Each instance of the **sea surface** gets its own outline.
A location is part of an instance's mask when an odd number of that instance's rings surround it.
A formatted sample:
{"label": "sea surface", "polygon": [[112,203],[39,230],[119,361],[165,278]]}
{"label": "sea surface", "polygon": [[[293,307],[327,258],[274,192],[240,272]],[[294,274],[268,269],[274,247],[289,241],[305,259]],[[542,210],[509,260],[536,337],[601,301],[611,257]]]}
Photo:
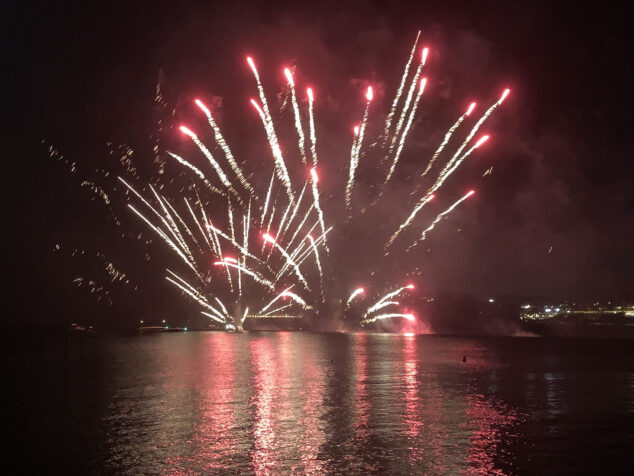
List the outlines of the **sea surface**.
{"label": "sea surface", "polygon": [[3,359],[14,381],[3,390],[11,402],[5,406],[4,432],[12,442],[4,445],[3,473],[76,474],[597,474],[630,474],[634,465],[634,342],[614,340],[572,340],[510,337],[488,338],[382,334],[323,334],[303,332],[247,332],[243,333],[193,332],[152,335],[85,338],[22,345]]}

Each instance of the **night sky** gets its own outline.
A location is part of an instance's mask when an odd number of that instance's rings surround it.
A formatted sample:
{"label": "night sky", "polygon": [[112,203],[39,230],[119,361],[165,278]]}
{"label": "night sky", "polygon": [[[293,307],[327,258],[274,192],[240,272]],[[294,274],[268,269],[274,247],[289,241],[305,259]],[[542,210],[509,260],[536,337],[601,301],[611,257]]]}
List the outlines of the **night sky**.
{"label": "night sky", "polygon": [[[49,158],[44,140],[86,171],[103,162],[107,142],[128,144],[137,150],[136,160],[151,159],[148,138],[153,126],[154,91],[160,72],[178,119],[192,117],[191,99],[221,97],[227,133],[250,151],[248,132],[258,127],[247,101],[255,92],[243,56],[255,55],[270,97],[283,87],[282,67],[296,65],[299,79],[314,85],[320,98],[317,122],[323,119],[319,140],[334,157],[321,159],[336,171],[349,153],[350,130],[364,105],[355,98],[365,84],[375,84],[382,106],[391,101],[416,32],[422,29],[422,43],[430,47],[428,97],[435,97],[410,134],[411,151],[397,180],[406,181],[408,167],[417,164],[416,148],[435,143],[472,98],[490,105],[505,86],[513,89],[510,98],[485,129],[494,137],[455,187],[456,195],[471,186],[479,190],[473,202],[459,210],[437,230],[432,241],[412,258],[422,270],[422,291],[432,294],[442,290],[484,296],[505,294],[535,298],[633,301],[634,297],[634,188],[632,160],[632,63],[628,16],[606,4],[566,8],[550,2],[411,2],[318,2],[271,6],[266,2],[220,2],[202,7],[189,2],[109,3],[99,6],[85,2],[63,6],[15,6],[7,12],[4,46],[10,60],[5,72],[10,81],[5,111],[4,200],[8,263],[9,317],[25,322],[52,322],[66,315],[93,309],[70,282],[74,271],[51,252],[56,243],[84,243],[86,249],[100,244],[104,214],[61,164]],[[183,302],[161,281],[148,285],[141,299],[167,302],[175,309]],[[132,264],[130,274],[150,281]],[[491,176],[480,177],[489,166],[494,166]]]}

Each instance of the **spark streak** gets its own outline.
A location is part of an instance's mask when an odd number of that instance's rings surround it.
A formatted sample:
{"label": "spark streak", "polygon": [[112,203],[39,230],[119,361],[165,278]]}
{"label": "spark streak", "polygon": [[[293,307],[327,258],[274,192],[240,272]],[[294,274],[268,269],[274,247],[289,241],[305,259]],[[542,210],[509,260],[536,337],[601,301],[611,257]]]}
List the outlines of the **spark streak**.
{"label": "spark streak", "polygon": [[442,171],[436,181],[443,181],[448,175],[448,170],[452,169],[453,166],[464,149],[473,138],[482,125],[504,100],[510,92],[509,88],[505,90],[498,101],[492,105],[478,121],[472,129],[469,134]]}
{"label": "spark streak", "polygon": [[226,158],[239,181],[243,186],[251,195],[255,195],[255,191],[251,185],[246,179],[243,174],[221,132],[212,116],[210,111],[204,103],[197,98],[194,103],[201,109],[206,116],[208,121],[214,132],[214,138],[224,153]]}
{"label": "spark streak", "polygon": [[181,125],[180,130],[191,138],[208,160],[216,172],[224,186],[231,190],[233,189],[231,182],[229,181],[224,172],[220,166],[206,146],[200,141],[196,134],[186,127]]}
{"label": "spark streak", "polygon": [[366,93],[366,106],[360,128],[355,128],[355,139],[352,146],[351,157],[349,169],[349,176],[346,188],[345,201],[347,210],[351,213],[351,196],[354,185],[356,169],[358,168],[359,162],[360,151],[363,141],[368,118],[369,108],[373,98],[372,86],[369,86]]}
{"label": "spark streak", "polygon": [[267,287],[272,290],[274,290],[274,286],[273,283],[263,277],[259,274],[253,271],[245,266],[243,266],[229,262],[223,261],[214,262],[214,265],[221,266],[227,266],[232,267],[238,269],[252,278],[258,283],[263,285]]}
{"label": "spark streak", "polygon": [[420,210],[430,201],[434,199],[434,194],[430,194],[432,195],[423,196],[419,201],[414,208],[411,213],[405,221],[396,231],[390,238],[387,243],[385,247],[386,249],[390,247],[401,232],[408,226],[412,223],[415,217]]}
{"label": "spark streak", "polygon": [[325,299],[323,288],[323,272],[321,264],[317,247],[312,235],[308,234],[308,238],[310,241],[312,249],[314,253],[315,259],[319,274],[321,294],[322,294],[322,303]]}
{"label": "spark streak", "polygon": [[373,318],[362,321],[362,324],[372,323],[378,320],[381,320],[389,318],[398,317],[406,319],[411,321],[415,320],[415,316],[410,313],[403,314],[405,313],[387,313],[385,314],[381,314],[373,317]]}
{"label": "spark streak", "polygon": [[[321,228],[323,234],[326,228],[325,225],[324,215],[322,210],[320,206],[319,198],[318,183],[318,176],[317,172],[316,167],[311,168],[312,187],[314,206],[317,211],[319,221]],[[324,243],[326,251],[329,253],[329,251],[326,243]]]}
{"label": "spark streak", "polygon": [[394,172],[399,159],[401,153],[403,149],[406,138],[416,113],[417,108],[421,97],[424,91],[426,83],[426,78],[422,78],[419,89],[413,105],[406,125],[401,136],[398,147],[391,166],[389,171],[384,182],[384,187],[389,182]]}
{"label": "spark streak", "polygon": [[251,57],[247,57],[247,61],[255,77],[262,107],[259,106],[256,101],[252,99],[251,102],[258,112],[262,120],[274,158],[275,164],[275,169],[279,179],[284,185],[290,200],[294,201],[291,183],[284,159],[281,152],[275,131],[274,124],[268,106],[267,100],[254,62]]}
{"label": "spark streak", "polygon": [[[198,98],[194,102],[204,114],[213,134],[208,145],[187,127],[181,126],[180,131],[191,139],[213,169],[198,168],[197,163],[172,152],[166,152],[174,161],[168,170],[155,160],[159,168],[146,182],[136,185],[146,198],[120,176],[112,188],[117,191],[119,181],[128,206],[153,233],[146,246],[158,235],[176,260],[185,262],[187,274],[180,277],[168,268],[165,278],[200,306],[204,316],[224,325],[225,330],[239,331],[250,309],[263,308],[260,312],[248,316],[276,318],[312,315],[303,311],[314,309],[316,318],[336,304],[344,317],[362,303],[365,313],[354,317],[362,325],[392,317],[415,320],[396,299],[413,285],[398,287],[389,284],[392,265],[385,259],[397,239],[423,215],[423,209],[457,169],[489,136],[476,137],[479,128],[508,96],[508,88],[466,134],[465,141],[453,146],[448,160],[422,196],[417,195],[420,184],[414,183],[416,201],[411,211],[397,202],[410,191],[395,190],[387,202],[380,199],[396,188],[392,179],[413,128],[427,81],[421,74],[430,50],[419,46],[419,31],[387,115],[378,137],[371,137],[369,131],[373,131],[370,107],[376,92],[369,86],[364,92],[365,105],[360,123],[355,124],[345,185],[338,190],[319,184],[320,177],[327,185],[337,184],[325,172],[338,173],[331,164],[318,171],[313,88],[307,88],[308,111],[301,111],[293,71],[284,68],[288,88],[278,100],[293,107],[293,117],[282,113],[282,126],[274,120],[255,64],[251,56],[246,60],[255,78],[259,99],[250,100],[264,128],[266,141],[263,145],[273,159],[273,170],[247,170],[240,166],[208,107]],[[367,268],[349,271],[340,269],[354,261],[345,256],[352,246],[362,245],[363,250],[380,250],[386,224],[401,223],[383,246],[384,256],[359,256],[369,262]],[[476,107],[473,103],[445,133],[443,139],[418,178],[425,177],[446,150],[455,133]],[[295,126],[301,163],[286,163],[276,131]],[[470,191],[437,216],[407,251],[422,241],[432,229],[474,191]],[[380,165],[379,182],[359,184],[362,152],[368,168]],[[141,176],[132,161],[132,151],[128,147],[120,164],[128,174],[140,182]],[[112,192],[90,180],[84,180],[105,199],[110,208],[115,204]],[[388,292],[377,301],[362,296],[370,289]],[[345,280],[348,275],[367,282],[367,288],[356,288]],[[308,173],[301,191],[291,183]],[[164,173],[174,167],[183,172],[174,177]],[[308,113],[308,131],[304,130],[302,115]],[[420,52],[420,62],[412,72],[414,57]],[[154,143],[154,157],[160,157],[159,143]],[[152,212],[148,216],[143,208],[137,209],[139,201]],[[269,184],[259,176],[271,172]],[[288,308],[295,310],[281,316],[280,311]],[[342,204],[343,214],[337,213],[337,204]],[[255,208],[253,220],[251,214],[252,201]],[[108,178],[108,171],[98,170]],[[312,198],[302,199],[312,191]]]}
{"label": "spark streak", "polygon": [[285,291],[282,295],[289,297],[296,302],[305,309],[311,309],[312,307],[306,303],[306,301],[295,293],[289,291]]}
{"label": "spark streak", "polygon": [[453,204],[446,210],[438,215],[429,227],[423,231],[421,237],[409,247],[407,251],[408,251],[417,245],[420,241],[425,240],[427,233],[431,231],[435,226],[439,222],[452,211],[461,203],[475,193],[474,189],[470,191],[458,200]]}
{"label": "spark streak", "polygon": [[439,189],[443,184],[448,177],[455,171],[466,158],[485,142],[488,140],[489,136],[485,135],[473,146],[462,156],[454,162],[453,166],[446,171],[444,175],[440,176],[430,190],[432,193]]}
{"label": "spark streak", "polygon": [[311,148],[312,162],[313,166],[316,166],[318,162],[316,146],[316,136],[314,118],[314,97],[312,89],[308,87],[307,92],[309,100],[309,125],[311,144]]}
{"label": "spark streak", "polygon": [[310,288],[304,276],[301,272],[298,265],[293,260],[286,250],[276,242],[277,241],[266,232],[263,236],[264,240],[265,240],[274,246],[284,257],[289,265],[293,267],[295,273],[300,281],[309,292]]}
{"label": "spark streak", "polygon": [[348,308],[353,300],[354,300],[354,298],[361,294],[362,294],[365,292],[364,288],[360,287],[361,288],[357,288],[349,297],[346,302],[346,308]]}
{"label": "spark streak", "polygon": [[306,165],[305,138],[301,121],[300,111],[298,106],[294,82],[292,74],[289,68],[285,68],[284,73],[290,86],[291,92],[292,103],[294,112],[295,120],[295,124],[298,135],[298,144],[301,156],[302,163]]}
{"label": "spark streak", "polygon": [[391,127],[392,122],[395,114],[398,103],[402,95],[403,90],[408,76],[410,67],[413,60],[420,35],[421,31],[418,31],[417,35],[408,60],[405,67],[401,80],[399,87],[396,93],[389,113],[386,120],[384,135],[385,140],[387,140]]}
{"label": "spark streak", "polygon": [[423,48],[421,55],[421,61],[415,73],[407,96],[393,135],[389,150],[392,151],[398,138],[402,128],[411,102],[423,67],[428,53],[428,48]]}
{"label": "spark streak", "polygon": [[445,147],[451,138],[453,134],[459,127],[466,117],[470,115],[477,103],[472,102],[467,110],[446,133],[443,141],[430,160],[425,170],[421,175],[421,177],[425,176],[429,171],[432,167],[437,158]]}
{"label": "spark streak", "polygon": [[407,289],[413,289],[413,285],[410,284],[399,288],[387,294],[380,299],[373,305],[369,307],[366,311],[363,316],[365,318],[370,314],[383,307],[385,302],[398,295],[402,292]]}

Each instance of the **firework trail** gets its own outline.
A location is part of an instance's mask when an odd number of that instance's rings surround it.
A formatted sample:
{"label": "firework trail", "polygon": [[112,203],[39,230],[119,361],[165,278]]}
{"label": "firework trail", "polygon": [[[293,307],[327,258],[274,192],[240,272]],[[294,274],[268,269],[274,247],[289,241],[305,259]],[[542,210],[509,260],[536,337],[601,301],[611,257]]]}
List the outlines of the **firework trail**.
{"label": "firework trail", "polygon": [[[327,234],[331,231],[332,231],[333,227],[330,227],[321,235],[315,240],[315,244],[319,246],[320,245],[324,242]],[[310,250],[306,250],[299,256],[299,258],[295,260],[299,266],[300,265],[307,259],[307,258],[310,254]],[[302,250],[298,248],[294,253],[293,257],[295,258],[295,252],[297,253]]]}
{"label": "firework trail", "polygon": [[274,290],[274,286],[272,282],[266,279],[256,272],[244,266],[229,261],[223,260],[212,263],[217,266],[233,267],[233,268],[241,270],[241,271],[254,279],[254,281],[267,287],[272,290]]}
{"label": "firework trail", "polygon": [[427,233],[433,229],[437,223],[441,221],[445,217],[453,211],[458,205],[471,196],[476,193],[473,189],[466,194],[458,200],[446,210],[438,215],[431,225],[423,231],[421,237],[408,248],[407,251],[411,250],[411,249],[417,245],[420,241],[425,240]]}
{"label": "firework trail", "polygon": [[206,234],[204,232],[200,223],[197,218],[186,197],[184,197],[184,200],[191,215],[194,221],[197,225],[202,236],[209,248],[212,249],[212,247],[208,239]]}
{"label": "firework trail", "polygon": [[[236,237],[234,225],[233,212],[233,206],[232,208],[230,197],[228,197],[228,202],[227,209],[228,219],[231,235],[231,242],[236,244]],[[241,274],[238,269],[238,295],[241,296],[242,292]],[[240,262],[237,259],[236,262]]]}
{"label": "firework trail", "polygon": [[[275,206],[273,206],[271,212],[270,218],[268,223],[266,227],[266,234],[270,234],[269,233],[271,230],[271,226],[275,212]],[[265,246],[266,240],[264,243],[263,241],[263,246]]]}
{"label": "firework trail", "polygon": [[269,303],[262,308],[258,314],[262,314],[270,308],[275,302],[281,298],[286,296],[286,292],[290,291],[294,286],[295,285],[291,285],[291,286],[287,288],[283,291],[275,296]]}
{"label": "firework trail", "polygon": [[[317,211],[318,215],[319,222],[321,227],[322,233],[325,233],[326,228],[325,223],[323,211],[321,208],[319,200],[318,181],[318,176],[317,172],[316,167],[313,167],[310,172],[311,172],[311,179],[313,198],[314,206]],[[326,242],[324,240],[324,245],[327,253],[330,253]]]}
{"label": "firework trail", "polygon": [[219,316],[215,315],[202,311],[201,310],[201,314],[202,314],[222,324],[226,324],[226,320],[223,316],[217,317]]}
{"label": "firework trail", "polygon": [[472,102],[467,110],[446,133],[442,143],[433,155],[424,171],[421,175],[421,177],[425,176],[429,171],[438,157],[449,141],[454,132],[457,130],[465,118],[469,116],[476,106],[476,102]]}
{"label": "firework trail", "polygon": [[260,219],[260,224],[262,225],[267,212],[271,196],[273,185],[275,175],[274,173],[271,177],[271,178],[266,196],[264,205],[261,218]]}
{"label": "firework trail", "polygon": [[390,168],[383,185],[385,186],[390,180],[394,172],[404,145],[407,135],[412,123],[415,116],[419,101],[424,91],[427,79],[423,78],[420,83],[419,91],[418,92],[413,105],[406,125],[401,136],[398,147]]}
{"label": "firework trail", "polygon": [[206,146],[200,141],[196,134],[186,127],[181,125],[180,129],[183,133],[189,136],[198,147],[208,160],[216,172],[218,176],[223,184],[230,192],[234,194],[238,200],[242,200],[239,195],[230,182],[220,166]]}
{"label": "firework trail", "polygon": [[351,213],[351,195],[354,184],[356,170],[359,164],[359,155],[363,140],[368,118],[369,108],[373,98],[373,91],[371,86],[367,88],[366,99],[367,100],[365,110],[360,128],[355,128],[355,138],[353,142],[351,153],[351,157],[349,169],[349,176],[346,188],[345,201],[347,210]]}
{"label": "firework trail", "polygon": [[388,293],[381,298],[373,305],[369,307],[363,315],[364,319],[372,313],[388,305],[388,301],[392,298],[395,297],[405,290],[408,289],[414,289],[414,284],[409,284],[399,288],[393,291]]}
{"label": "firework trail", "polygon": [[204,103],[200,100],[196,98],[195,103],[201,109],[206,116],[208,121],[214,132],[214,137],[216,142],[220,147],[225,155],[226,158],[239,181],[247,191],[257,199],[257,195],[255,195],[255,191],[249,182],[245,178],[241,169],[235,160],[233,155],[220,130],[212,116],[210,111]]}
{"label": "firework trail", "polygon": [[320,260],[319,255],[318,249],[315,241],[310,233],[308,236],[315,258],[315,261],[318,269],[320,281],[320,289],[322,298],[322,302],[324,302],[325,298],[323,286],[323,271]]}
{"label": "firework trail", "polygon": [[230,271],[227,265],[230,261],[233,262],[234,260],[230,258],[224,258],[223,255],[220,243],[218,236],[220,230],[216,228],[210,223],[208,228],[212,231],[213,240],[215,243],[218,256],[220,258],[221,262],[225,263],[225,269],[227,276],[227,281],[232,292],[233,292],[233,283],[231,277]]}
{"label": "firework trail", "polygon": [[396,126],[394,134],[393,134],[389,150],[391,154],[400,133],[411,102],[423,67],[425,64],[429,51],[427,47],[422,49],[421,56],[421,61],[415,73],[400,116]]}
{"label": "firework trail", "polygon": [[309,101],[309,125],[311,144],[311,154],[312,158],[313,166],[316,166],[318,162],[317,156],[316,143],[316,137],[314,117],[314,96],[312,88],[307,88],[307,94]]}
{"label": "firework trail", "polygon": [[306,290],[310,291],[310,288],[304,276],[301,272],[298,265],[293,260],[284,248],[278,244],[274,238],[267,233],[264,233],[263,237],[265,241],[273,245],[284,257],[289,265],[294,269],[295,273],[300,281],[304,286]]}
{"label": "firework trail", "polygon": [[291,182],[284,159],[281,152],[275,131],[274,124],[268,106],[265,94],[254,62],[251,57],[247,57],[247,61],[255,77],[262,107],[259,106],[256,101],[252,99],[251,102],[258,112],[263,123],[276,165],[275,168],[279,180],[284,184],[290,201],[294,201]]}
{"label": "firework trail", "polygon": [[[416,118],[427,79],[420,76],[430,50],[422,48],[420,62],[412,75],[412,65],[419,47],[418,33],[379,138],[367,137],[373,119],[370,107],[375,95],[371,86],[365,92],[366,103],[361,121],[355,127],[345,188],[328,196],[320,193],[320,180],[328,184],[328,176],[318,176],[313,88],[307,88],[309,130],[305,137],[293,74],[288,67],[284,71],[290,92],[293,115],[287,126],[296,130],[299,153],[287,162],[282,154],[276,131],[279,126],[274,122],[262,83],[252,58],[246,58],[256,82],[259,100],[250,100],[260,118],[273,159],[266,169],[256,171],[258,175],[271,173],[269,184],[254,179],[238,163],[208,107],[198,98],[194,103],[204,114],[213,132],[212,145],[207,145],[188,127],[180,125],[180,131],[191,139],[207,160],[201,169],[177,153],[166,152],[188,174],[180,174],[187,183],[179,188],[175,178],[159,173],[144,183],[131,161],[131,153],[126,155],[123,175],[133,177],[139,185],[135,188],[119,175],[127,199],[138,201],[151,212],[147,217],[135,204],[127,203],[128,208],[172,251],[189,280],[176,274],[180,268],[167,269],[166,281],[199,305],[203,315],[231,330],[239,330],[247,317],[249,308],[262,310],[252,317],[265,317],[289,308],[294,315],[318,317],[333,305],[339,305],[343,317],[354,308],[353,303],[363,304],[366,310],[355,322],[364,325],[390,318],[414,319],[395,298],[414,285],[395,288],[381,266],[390,265],[384,258],[400,234],[421,219],[422,211],[450,176],[488,137],[472,142],[480,127],[509,94],[508,90],[488,109],[453,153],[425,194],[418,199],[411,210],[380,199],[395,191],[393,176]],[[357,288],[349,295],[340,295],[353,287],[342,281],[349,273],[350,260],[345,254],[358,236],[374,241],[368,249],[383,250],[385,256],[363,256],[370,265],[352,273],[358,280],[360,271],[367,273],[367,288]],[[360,193],[353,211],[352,200],[364,141],[372,145],[362,154],[370,167],[381,166],[376,172],[380,189],[378,198],[368,198]],[[424,177],[447,148],[453,135],[475,108],[474,102],[448,130],[420,177]],[[471,191],[439,215],[408,250],[424,239],[456,206],[470,196]],[[310,176],[301,189],[292,185],[291,177],[301,177],[309,162]],[[380,224],[389,217],[395,216],[400,226],[383,234]],[[114,200],[112,193],[92,181],[85,181],[110,203]],[[337,220],[338,213],[330,214],[344,202],[345,219]],[[384,158],[390,158],[390,164],[380,163]],[[375,303],[370,296],[382,296]],[[223,159],[222,166],[213,154]],[[195,186],[200,179],[205,187]],[[310,192],[313,198],[302,199]]]}
{"label": "firework trail", "polygon": [[246,307],[242,317],[240,321],[240,326],[242,326],[248,314],[249,307]]}
{"label": "firework trail", "polygon": [[192,232],[186,223],[173,207],[163,196],[163,199],[174,215],[175,216],[176,216],[188,235],[199,250],[201,249],[199,244]]}
{"label": "firework trail", "polygon": [[384,319],[396,317],[404,318],[411,321],[415,321],[415,316],[410,313],[405,314],[401,313],[386,313],[384,314],[377,315],[372,318],[363,320],[361,323],[362,325]]}
{"label": "firework trail", "polygon": [[[288,246],[290,247],[299,234],[309,217],[314,208],[314,204],[311,204],[307,210],[305,215],[300,224],[296,227],[294,232],[290,240],[288,240]],[[312,232],[312,227],[311,230]]]}
{"label": "firework trail", "polygon": [[306,158],[305,145],[305,138],[301,121],[300,111],[298,106],[294,82],[292,74],[290,69],[286,68],[283,70],[291,90],[291,96],[295,119],[295,126],[297,131],[298,137],[298,144],[301,156],[302,163],[305,165],[307,164]]}
{"label": "firework trail", "polygon": [[466,158],[485,142],[488,140],[489,136],[485,135],[477,141],[475,145],[470,148],[464,155],[459,158],[453,163],[452,167],[445,171],[444,175],[440,176],[434,185],[430,189],[428,193],[432,193],[439,189],[443,184],[448,177],[455,171]]}
{"label": "firework trail", "polygon": [[215,297],[216,302],[219,304],[225,316],[230,317],[230,316],[226,308],[219,298],[217,297]]}
{"label": "firework trail", "polygon": [[411,213],[405,221],[394,233],[390,238],[385,246],[386,250],[390,247],[401,232],[412,223],[417,214],[429,201],[433,200],[435,196],[432,194],[421,198],[414,208]]}
{"label": "firework trail", "polygon": [[355,154],[359,133],[359,127],[355,125],[354,130],[353,140],[351,148],[350,157],[349,175],[345,193],[346,208],[351,212],[351,198],[352,188],[354,184],[355,172],[358,165]]}
{"label": "firework trail", "polygon": [[311,306],[306,303],[304,299],[301,298],[301,297],[294,293],[289,291],[284,291],[283,295],[290,298],[299,304],[302,308],[307,309],[311,309]]}
{"label": "firework trail", "polygon": [[365,292],[364,288],[360,287],[361,288],[357,288],[348,298],[346,302],[346,309],[350,306],[351,302],[359,295],[364,293]]}
{"label": "firework trail", "polygon": [[264,318],[264,316],[268,316],[276,312],[292,307],[292,304],[286,304],[284,305],[269,311],[263,314],[261,314]]}
{"label": "firework trail", "polygon": [[153,224],[130,204],[127,206],[135,213],[154,231],[166,242],[171,249],[175,251],[192,270],[197,274],[199,273],[195,266],[187,257],[175,243],[157,227]]}
{"label": "firework trail", "polygon": [[[183,165],[184,165],[189,168],[205,182],[206,178],[204,174],[197,168],[179,156],[170,152],[167,152],[168,154],[169,155]],[[220,190],[217,191],[220,193]]]}
{"label": "firework trail", "polygon": [[[242,246],[236,241],[227,235],[218,228],[210,224],[209,227],[215,235],[218,235],[228,241],[240,251],[246,257],[252,258],[254,260],[260,263],[264,263],[261,259],[249,252],[247,246]],[[245,238],[245,243],[248,244],[248,242]]]}
{"label": "firework trail", "polygon": [[421,31],[418,31],[416,38],[409,57],[404,70],[399,87],[396,93],[389,113],[386,119],[385,131],[383,135],[384,141],[388,138],[394,116],[395,115],[397,106],[402,94],[409,72],[410,67],[413,60],[420,35]]}
{"label": "firework trail", "polygon": [[[441,182],[441,184],[451,172],[449,172],[466,146],[473,138],[481,126],[505,99],[510,92],[510,89],[505,89],[498,101],[491,106],[474,126],[467,137],[458,149],[442,171],[439,176],[436,183]],[[436,189],[441,185],[435,185]]]}
{"label": "firework trail", "polygon": [[208,300],[207,299],[204,295],[199,293],[194,287],[171,270],[167,269],[166,271],[170,274],[173,276],[171,277],[178,279],[182,285],[186,286],[192,293],[196,294],[197,298],[201,299],[203,301],[208,304]]}
{"label": "firework trail", "polygon": [[169,277],[164,278],[176,286],[182,291],[190,296],[202,306],[215,312],[222,316],[216,309],[212,307],[209,303],[202,299],[199,293],[195,291],[191,291],[189,287],[186,287]]}

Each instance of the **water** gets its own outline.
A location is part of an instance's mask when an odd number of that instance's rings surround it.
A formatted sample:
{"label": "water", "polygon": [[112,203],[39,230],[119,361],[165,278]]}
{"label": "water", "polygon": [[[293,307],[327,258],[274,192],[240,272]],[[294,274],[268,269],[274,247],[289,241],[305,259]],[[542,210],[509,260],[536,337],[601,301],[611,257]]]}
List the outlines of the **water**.
{"label": "water", "polygon": [[10,391],[9,416],[5,423],[12,441],[3,468],[17,464],[24,470],[111,474],[356,474],[476,474],[623,473],[631,469],[634,444],[634,347],[629,341],[573,341],[532,338],[469,338],[367,334],[262,333],[233,334],[203,332],[129,337],[113,337],[26,346],[5,360],[17,378]]}

